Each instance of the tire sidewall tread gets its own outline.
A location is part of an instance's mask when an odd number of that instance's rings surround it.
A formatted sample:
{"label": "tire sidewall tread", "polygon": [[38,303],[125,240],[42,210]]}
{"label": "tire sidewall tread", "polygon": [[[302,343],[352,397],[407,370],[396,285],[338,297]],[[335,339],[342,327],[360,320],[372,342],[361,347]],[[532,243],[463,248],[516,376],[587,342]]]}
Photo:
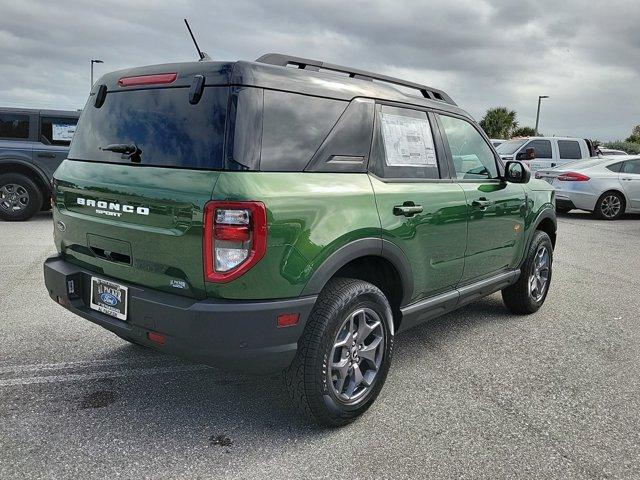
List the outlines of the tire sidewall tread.
{"label": "tire sidewall tread", "polygon": [[[285,383],[293,402],[303,415],[321,425],[333,427],[349,424],[369,408],[381,390],[390,366],[393,349],[393,337],[389,323],[393,321],[391,309],[387,300],[382,292],[372,284],[356,279],[337,278],[330,280],[322,291],[308,320],[301,338],[298,343],[298,350],[293,362],[284,373]],[[373,388],[355,405],[345,405],[336,399],[327,380],[328,357],[336,335],[347,313],[363,305],[375,310],[381,317],[385,331],[385,348],[384,357]]]}

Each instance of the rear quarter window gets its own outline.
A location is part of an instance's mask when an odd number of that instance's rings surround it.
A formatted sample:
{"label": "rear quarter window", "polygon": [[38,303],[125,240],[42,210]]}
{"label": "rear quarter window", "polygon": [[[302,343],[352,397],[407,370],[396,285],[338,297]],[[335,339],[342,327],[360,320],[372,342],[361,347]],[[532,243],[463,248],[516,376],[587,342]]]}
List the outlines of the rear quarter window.
{"label": "rear quarter window", "polygon": [[111,144],[134,144],[142,150],[141,165],[191,168],[196,169],[224,169],[224,141],[229,87],[206,87],[200,101],[195,105],[189,104],[189,87],[172,88],[158,88],[109,92],[100,108],[94,106],[94,96],[90,97],[83,111],[77,127],[68,157],[72,159],[118,163],[129,162],[121,154],[100,149]]}
{"label": "rear quarter window", "polygon": [[11,139],[29,139],[29,115],[13,114],[0,114],[0,138]]}
{"label": "rear quarter window", "polygon": [[613,172],[619,173],[623,164],[623,162],[620,162],[616,163],[606,166],[607,169]]}
{"label": "rear quarter window", "polygon": [[348,102],[324,98],[307,96],[293,93],[265,90],[264,95],[263,130],[260,170],[265,171],[302,171],[305,167],[348,105]]}

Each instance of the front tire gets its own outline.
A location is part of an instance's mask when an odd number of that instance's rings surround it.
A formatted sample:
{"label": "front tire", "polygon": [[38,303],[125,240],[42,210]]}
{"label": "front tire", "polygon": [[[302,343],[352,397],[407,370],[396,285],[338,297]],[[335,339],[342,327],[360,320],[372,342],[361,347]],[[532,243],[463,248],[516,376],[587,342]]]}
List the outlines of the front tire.
{"label": "front tire", "polygon": [[530,314],[536,312],[543,304],[546,298],[551,280],[553,256],[553,246],[550,238],[547,233],[539,230],[534,233],[532,241],[529,247],[525,261],[522,267],[520,277],[516,283],[502,291],[503,302],[514,314]]}
{"label": "front tire", "polygon": [[30,218],[41,209],[43,201],[43,195],[36,183],[28,177],[24,175],[16,173],[8,173],[0,175],[0,219],[7,221],[22,221]]}
{"label": "front tire", "polygon": [[303,416],[323,426],[341,426],[351,423],[368,409],[375,400],[383,386],[390,366],[393,349],[393,319],[390,306],[384,294],[374,285],[360,280],[337,278],[330,281],[322,291],[309,318],[299,344],[295,359],[285,372],[285,382],[292,401]]}

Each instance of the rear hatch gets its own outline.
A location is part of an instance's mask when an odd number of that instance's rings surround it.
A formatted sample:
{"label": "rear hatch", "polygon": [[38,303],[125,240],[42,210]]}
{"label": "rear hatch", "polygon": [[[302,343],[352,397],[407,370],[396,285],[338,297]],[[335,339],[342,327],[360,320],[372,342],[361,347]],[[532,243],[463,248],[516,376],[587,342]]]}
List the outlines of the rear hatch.
{"label": "rear hatch", "polygon": [[[64,228],[56,228],[56,244],[65,258],[100,274],[130,283],[191,297],[205,298],[202,256],[202,226],[204,205],[209,201],[220,171],[224,166],[224,142],[229,93],[228,80],[229,64],[210,62],[164,65],[111,73],[97,82],[80,118],[68,157],[54,175],[56,207],[53,220],[64,222]],[[200,88],[197,76],[207,79]]]}

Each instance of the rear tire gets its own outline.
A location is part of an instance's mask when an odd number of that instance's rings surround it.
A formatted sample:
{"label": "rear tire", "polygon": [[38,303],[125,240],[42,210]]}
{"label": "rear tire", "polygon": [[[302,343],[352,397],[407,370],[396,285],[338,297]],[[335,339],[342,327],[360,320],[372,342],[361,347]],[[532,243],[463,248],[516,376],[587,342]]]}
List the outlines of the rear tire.
{"label": "rear tire", "polygon": [[0,176],[0,219],[7,221],[22,221],[30,218],[41,209],[43,202],[43,196],[37,184],[31,179],[24,175],[16,173],[5,173]]}
{"label": "rear tire", "polygon": [[605,192],[597,201],[594,213],[598,218],[605,220],[614,220],[618,219],[624,215],[625,207],[625,200],[623,195],[618,192],[610,191],[612,192]]}
{"label": "rear tire", "polygon": [[552,276],[553,246],[550,238],[547,233],[538,230],[534,234],[532,241],[529,247],[525,261],[522,267],[520,277],[516,283],[502,291],[503,302],[514,314],[530,314],[535,312],[543,305],[548,292]]}
{"label": "rear tire", "polygon": [[293,403],[304,417],[323,426],[342,426],[352,422],[369,408],[378,395],[385,381],[391,362],[393,347],[393,319],[390,306],[384,294],[374,285],[360,280],[337,278],[331,280],[321,292],[298,343],[298,350],[292,363],[284,372],[285,383]]}

